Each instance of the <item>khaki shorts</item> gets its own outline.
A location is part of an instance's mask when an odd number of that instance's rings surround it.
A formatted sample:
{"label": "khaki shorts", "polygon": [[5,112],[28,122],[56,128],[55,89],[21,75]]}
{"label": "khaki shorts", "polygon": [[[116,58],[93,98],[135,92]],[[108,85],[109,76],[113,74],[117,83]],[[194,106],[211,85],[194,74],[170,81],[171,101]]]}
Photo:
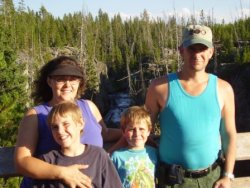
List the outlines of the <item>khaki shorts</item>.
{"label": "khaki shorts", "polygon": [[214,183],[218,180],[220,179],[221,173],[221,168],[219,165],[217,168],[212,171],[207,175],[203,177],[197,178],[184,178],[184,183],[180,185],[167,186],[167,185],[163,188],[213,188]]}

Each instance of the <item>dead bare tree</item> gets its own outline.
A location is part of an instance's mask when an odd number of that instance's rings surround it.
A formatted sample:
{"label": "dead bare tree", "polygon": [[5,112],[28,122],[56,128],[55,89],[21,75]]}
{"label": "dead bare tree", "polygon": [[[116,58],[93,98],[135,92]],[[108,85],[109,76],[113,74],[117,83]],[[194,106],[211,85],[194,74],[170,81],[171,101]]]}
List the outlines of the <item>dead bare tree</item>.
{"label": "dead bare tree", "polygon": [[86,74],[86,63],[87,59],[86,44],[86,34],[85,36],[86,30],[86,26],[87,22],[85,14],[84,7],[82,9],[82,15],[81,13],[82,18],[81,23],[81,35],[80,52],[80,62],[83,68],[84,74]]}
{"label": "dead bare tree", "polygon": [[177,70],[180,71],[182,67],[182,61],[180,59],[180,54],[178,53],[179,49],[179,42],[180,44],[179,39],[179,31],[177,23],[177,14],[175,9],[174,7],[175,19],[175,29],[176,43],[177,60]]}
{"label": "dead bare tree", "polygon": [[128,57],[126,59],[126,66],[128,78],[129,90],[129,94],[131,95],[133,94],[133,90],[131,77],[131,73],[129,65],[129,63],[133,54],[134,48],[134,42],[133,40],[131,47],[130,46],[130,51]]}

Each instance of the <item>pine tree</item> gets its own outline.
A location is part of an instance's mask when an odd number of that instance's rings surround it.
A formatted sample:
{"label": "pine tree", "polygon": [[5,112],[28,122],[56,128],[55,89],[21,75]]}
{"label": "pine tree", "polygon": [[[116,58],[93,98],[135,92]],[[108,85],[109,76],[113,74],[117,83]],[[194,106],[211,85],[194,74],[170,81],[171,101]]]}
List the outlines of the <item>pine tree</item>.
{"label": "pine tree", "polygon": [[0,117],[0,145],[12,145],[15,143],[17,127],[21,117],[22,117],[27,99],[25,84],[26,82],[23,71],[24,69],[23,65],[16,62],[15,54],[13,50],[11,50],[7,47],[0,50],[0,81],[1,85],[0,90],[0,112],[1,110]]}
{"label": "pine tree", "polygon": [[[0,146],[14,145],[16,137],[17,127],[20,120],[23,115],[25,105],[27,101],[25,84],[27,83],[24,76],[24,65],[16,62],[16,57],[15,46],[12,40],[15,35],[13,31],[14,26],[12,21],[13,21],[15,13],[13,11],[12,1],[3,1],[4,9],[3,13],[7,11],[12,15],[0,14],[0,113]],[[9,28],[10,25],[13,28]]]}

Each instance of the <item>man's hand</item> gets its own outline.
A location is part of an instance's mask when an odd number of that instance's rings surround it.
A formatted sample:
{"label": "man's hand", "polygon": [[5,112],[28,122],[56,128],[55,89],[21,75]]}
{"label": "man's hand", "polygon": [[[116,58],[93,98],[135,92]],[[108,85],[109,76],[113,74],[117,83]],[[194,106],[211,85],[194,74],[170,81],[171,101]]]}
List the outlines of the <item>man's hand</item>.
{"label": "man's hand", "polygon": [[228,177],[224,177],[220,179],[215,183],[214,188],[230,188],[231,186],[231,182],[229,181],[231,181]]}

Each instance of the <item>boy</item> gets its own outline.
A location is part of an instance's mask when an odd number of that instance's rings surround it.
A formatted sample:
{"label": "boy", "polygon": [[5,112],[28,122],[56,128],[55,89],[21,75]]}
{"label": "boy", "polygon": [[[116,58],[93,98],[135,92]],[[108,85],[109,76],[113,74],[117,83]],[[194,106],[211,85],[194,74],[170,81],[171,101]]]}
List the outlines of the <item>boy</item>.
{"label": "boy", "polygon": [[[43,160],[49,163],[64,166],[69,166],[77,164],[87,164],[88,168],[82,170],[83,173],[91,177],[92,181],[92,188],[118,188],[122,187],[119,177],[108,155],[102,148],[95,146],[80,143],[80,136],[83,130],[84,126],[84,122],[79,108],[76,104],[69,102],[65,102],[54,106],[49,114],[48,119],[48,124],[51,128],[52,134],[56,142],[61,146],[61,150],[54,150],[47,153],[41,156]],[[44,187],[48,188],[57,187],[57,188],[66,187],[66,186],[62,181],[52,180],[34,180],[34,187]]]}
{"label": "boy", "polygon": [[150,133],[152,126],[150,116],[144,107],[134,106],[129,108],[122,114],[120,122],[121,127],[124,137],[128,144],[126,148],[119,149],[112,154],[111,159],[115,165],[122,182],[123,187],[126,188],[138,187],[141,188],[154,188],[155,186],[154,179],[155,181],[155,173],[157,162],[157,153],[156,149],[149,146],[144,146]]}

